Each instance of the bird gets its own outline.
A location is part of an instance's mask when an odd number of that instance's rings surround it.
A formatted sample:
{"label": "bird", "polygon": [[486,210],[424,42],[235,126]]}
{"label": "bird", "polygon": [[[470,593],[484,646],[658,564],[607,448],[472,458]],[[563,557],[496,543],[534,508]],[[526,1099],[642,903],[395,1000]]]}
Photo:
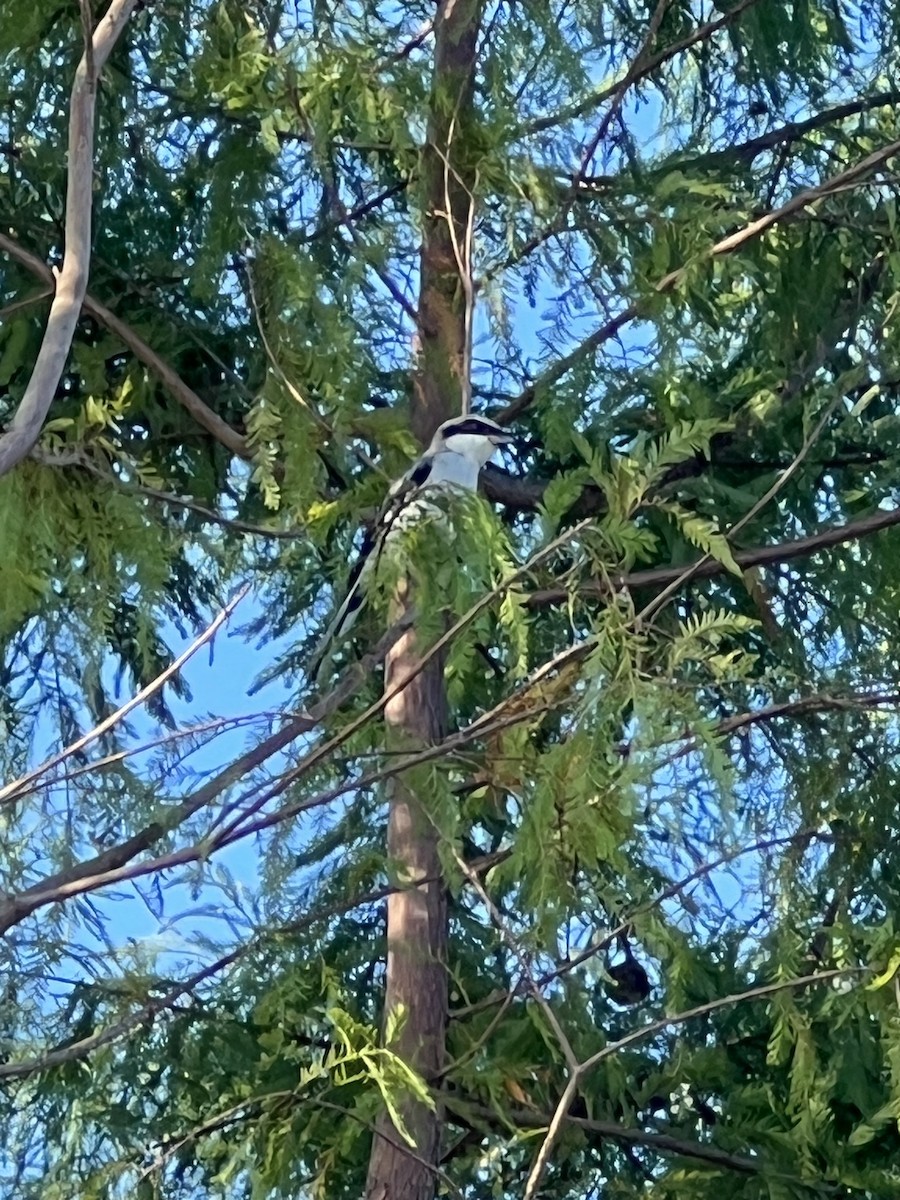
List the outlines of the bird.
{"label": "bird", "polygon": [[606,993],[618,1005],[629,1006],[640,1004],[651,994],[652,988],[647,972],[634,956],[628,936],[621,933],[618,938],[618,948],[624,955],[623,961],[614,964],[609,961],[609,952],[607,952],[606,972],[610,980],[606,985]]}
{"label": "bird", "polygon": [[442,509],[428,499],[427,493],[442,490],[477,491],[479,472],[500,447],[514,443],[517,438],[491,419],[475,414],[448,419],[438,427],[426,451],[390,488],[385,502],[372,529],[366,533],[360,554],[351,572],[346,595],[320,641],[310,664],[309,676],[317,681],[325,664],[327,652],[333,641],[347,633],[363,605],[365,586],[384,549],[397,534],[425,518],[441,520],[444,515]]}

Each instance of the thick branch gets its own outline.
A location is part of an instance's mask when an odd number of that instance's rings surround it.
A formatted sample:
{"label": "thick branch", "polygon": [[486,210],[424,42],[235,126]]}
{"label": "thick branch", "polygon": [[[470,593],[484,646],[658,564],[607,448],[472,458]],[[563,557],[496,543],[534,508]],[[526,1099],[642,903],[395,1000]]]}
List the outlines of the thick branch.
{"label": "thick branch", "polygon": [[40,350],[25,393],[8,430],[0,436],[0,476],[9,472],[26,456],[37,440],[52,402],[67,359],[86,291],[90,263],[95,102],[99,75],[138,0],[114,0],[93,33],[85,29],[85,49],[76,71],[70,101],[64,259],[56,280],[56,289]]}

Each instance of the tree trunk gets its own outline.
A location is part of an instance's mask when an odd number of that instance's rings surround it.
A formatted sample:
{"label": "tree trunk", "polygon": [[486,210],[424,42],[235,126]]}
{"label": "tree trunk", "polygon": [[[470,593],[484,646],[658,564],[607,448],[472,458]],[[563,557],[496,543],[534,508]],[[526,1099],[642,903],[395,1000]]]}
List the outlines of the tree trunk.
{"label": "tree trunk", "polygon": [[[399,776],[392,784],[386,848],[390,860],[403,879],[429,877],[433,882],[393,894],[387,901],[387,956],[385,1020],[402,1008],[406,1017],[392,1049],[429,1083],[443,1066],[447,1007],[446,947],[447,919],[445,883],[439,878],[438,836],[427,815],[428,797],[418,794],[413,777]],[[399,1106],[404,1124],[416,1143],[412,1154],[384,1111],[379,1118],[369,1166],[367,1200],[431,1200],[435,1192],[434,1166],[439,1162],[441,1114],[412,1099]],[[387,746],[393,752],[412,749],[439,739],[446,728],[443,662],[431,661],[390,703],[384,711],[389,728]],[[419,663],[414,631],[410,630],[393,649],[387,664],[386,687],[391,688],[409,675]]]}
{"label": "tree trunk", "polygon": [[[423,157],[424,214],[419,307],[420,362],[414,383],[411,424],[420,442],[426,445],[438,424],[460,411],[466,392],[471,283],[461,251],[471,228],[473,171],[465,162],[466,135],[473,120],[473,78],[482,0],[443,0],[435,20],[434,66],[428,135]],[[388,900],[385,1022],[402,1008],[406,1018],[393,1049],[429,1083],[443,1066],[447,1015],[447,916],[445,886],[439,880],[395,894]],[[411,1099],[401,1105],[401,1116],[416,1145],[411,1152],[384,1112],[379,1116],[369,1164],[366,1200],[433,1200],[436,1188],[442,1122],[441,1113]],[[390,798],[386,852],[402,879],[439,876],[438,836],[428,817],[428,797],[417,793],[415,775],[394,780]],[[447,730],[443,659],[435,658],[388,704],[385,710],[389,749],[415,749],[439,739]],[[413,674],[421,658],[414,628],[395,645],[386,662],[386,687],[390,690]],[[400,608],[412,602],[404,595]]]}
{"label": "tree trunk", "polygon": [[412,429],[424,446],[438,425],[460,412],[467,385],[467,300],[471,280],[464,277],[464,253],[474,216],[474,151],[471,135],[474,120],[473,81],[483,0],[445,0],[439,7],[434,29],[434,65],[428,133],[422,161],[424,212],[419,307],[421,363],[415,379],[411,419]]}

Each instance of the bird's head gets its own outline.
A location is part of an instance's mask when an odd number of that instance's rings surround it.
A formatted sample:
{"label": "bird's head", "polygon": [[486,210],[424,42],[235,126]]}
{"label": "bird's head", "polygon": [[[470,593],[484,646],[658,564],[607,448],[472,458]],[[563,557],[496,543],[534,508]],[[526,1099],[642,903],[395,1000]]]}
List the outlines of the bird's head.
{"label": "bird's head", "polygon": [[481,416],[468,415],[446,421],[436,431],[429,448],[429,453],[433,454],[448,451],[466,456],[482,465],[488,462],[498,447],[512,443],[517,439],[492,420]]}

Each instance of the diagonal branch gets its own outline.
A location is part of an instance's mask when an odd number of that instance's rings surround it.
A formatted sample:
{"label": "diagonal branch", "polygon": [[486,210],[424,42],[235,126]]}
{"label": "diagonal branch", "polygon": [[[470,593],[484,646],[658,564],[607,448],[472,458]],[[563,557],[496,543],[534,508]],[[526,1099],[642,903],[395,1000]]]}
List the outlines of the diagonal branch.
{"label": "diagonal branch", "polygon": [[[309,711],[291,714],[280,729],[229,764],[196,791],[126,840],[101,852],[90,859],[78,862],[44,878],[16,895],[5,897],[0,904],[0,935],[41,907],[127,877],[125,868],[136,857],[211,803],[224,791],[243,779],[302,735],[309,732],[334,711],[354,692],[404,630],[402,624],[388,632],[374,651],[346,671],[331,692]],[[166,856],[155,863],[143,864],[134,874],[141,875],[162,865],[170,866],[195,861],[206,853],[206,847],[196,846]]]}
{"label": "diagonal branch", "polygon": [[758,155],[768,150],[801,140],[809,134],[825,127],[880,108],[895,108],[900,100],[900,91],[890,89],[825,109],[802,121],[790,121],[744,142],[682,160],[678,159],[665,163],[665,172],[681,168],[709,168],[715,165],[737,162],[751,166]]}
{"label": "diagonal branch", "polygon": [[[729,1153],[714,1146],[688,1141],[663,1132],[648,1131],[623,1125],[616,1122],[582,1118],[567,1114],[565,1118],[566,1123],[600,1139],[606,1138],[626,1145],[641,1146],[688,1158],[744,1174],[761,1174],[765,1171],[764,1163],[759,1159]],[[505,1113],[503,1119],[505,1125],[511,1122],[520,1129],[545,1129],[552,1119],[551,1114],[525,1109]],[[460,1112],[491,1123],[500,1123],[499,1115],[486,1105],[473,1104],[466,1101],[460,1107]]]}
{"label": "diagonal branch", "polygon": [[[627,94],[633,83],[646,74],[645,65],[652,61],[650,53],[670,0],[657,0],[643,42],[621,82],[613,87],[611,94],[611,102],[597,129],[582,150],[578,167],[570,179],[571,187],[550,224],[537,232],[517,251],[515,256],[517,261],[525,259],[549,237],[564,230],[569,214],[577,199],[592,160],[620,110]],[[512,265],[508,259],[504,266]]]}
{"label": "diagonal branch", "polygon": [[[734,551],[735,562],[743,568],[784,563],[808,556],[828,547],[859,540],[900,523],[900,509],[886,510],[880,509],[866,516],[839,526],[825,528],[817,533],[797,540]],[[609,576],[609,582],[596,581],[579,587],[578,594],[587,597],[606,598],[612,589],[668,586],[689,572],[691,579],[714,576],[728,572],[721,562],[698,560],[693,566],[663,566]],[[529,607],[539,608],[564,602],[569,594],[563,586],[538,590],[530,594],[527,601]]]}
{"label": "diagonal branch", "polygon": [[[0,1078],[22,1078],[38,1072],[86,1058],[97,1049],[119,1040],[134,1029],[173,1007],[183,996],[191,995],[202,985],[261,947],[279,937],[292,935],[314,923],[342,915],[356,908],[380,902],[399,889],[399,885],[387,885],[363,894],[309,909],[295,920],[258,933],[173,986],[163,995],[150,999],[112,1024],[78,1041],[71,1042],[30,1059],[0,1064]],[[417,879],[416,883],[429,882]]]}
{"label": "diagonal branch", "polygon": [[[747,10],[761,0],[740,0],[725,15],[700,26],[680,40],[643,59],[638,69],[629,71],[629,87],[639,82],[654,72],[657,68],[696,44],[709,40],[717,32],[733,23]],[[616,94],[623,86],[623,80],[596,90],[587,97],[555,113],[536,119],[520,130],[521,137],[542,132],[584,115]]]}
{"label": "diagonal branch", "polygon": [[[673,270],[658,280],[652,289],[651,296],[668,294],[682,281],[689,267],[704,259],[710,260],[728,255],[761,236],[775,225],[791,220],[808,207],[849,187],[859,185],[873,172],[900,153],[900,138],[874,151],[845,170],[815,186],[803,189],[783,204],[716,242],[694,261]],[[502,424],[510,423],[531,406],[538,394],[554,384],[575,365],[621,331],[627,325],[642,315],[650,297],[631,303],[597,329],[565,356],[552,365],[501,410],[496,419]]]}
{"label": "diagonal branch", "polygon": [[[394,762],[391,767],[248,822],[248,818],[330,754],[367,721],[377,714],[406,683],[394,686],[326,743],[310,751],[300,764],[288,771],[242,814],[240,820],[220,830],[203,845],[189,846],[158,858],[127,867],[133,859],[279,751],[334,713],[410,624],[408,619],[389,631],[373,652],[344,672],[335,688],[309,711],[292,715],[283,728],[234,762],[170,812],[126,841],[92,858],[49,876],[0,904],[0,934],[43,906],[117,882],[198,860],[247,836],[252,836],[359,787],[379,782],[413,766],[434,760],[494,731],[536,716],[538,708],[522,708],[521,701],[539,682],[590,652],[591,642],[572,646],[536,670],[524,685],[461,731],[414,755]],[[477,602],[421,657],[420,670],[489,603],[585,527],[584,521],[536,553],[529,562],[497,588]],[[664,582],[682,575],[683,568],[660,568],[612,580],[611,586],[635,586],[649,576],[664,573]],[[788,715],[797,706],[788,705],[764,716]],[[708,563],[699,574],[725,570],[719,563]],[[900,514],[877,513],[874,518],[892,516],[898,522]],[[846,706],[838,699],[826,707]]]}
{"label": "diagonal branch", "polygon": [[547,1132],[536,1157],[525,1190],[526,1197],[535,1196],[547,1166],[554,1145],[564,1125],[569,1118],[569,1110],[576,1094],[578,1082],[598,1064],[639,1041],[670,1028],[745,1002],[770,996],[786,990],[800,990],[864,973],[869,969],[864,967],[851,967],[823,971],[753,987],[650,1022],[633,1030],[629,1034],[608,1043],[581,1063],[575,1076],[570,1079],[547,1126]]}
{"label": "diagonal branch", "polygon": [[[400,682],[389,684],[382,695],[329,740],[311,750],[299,765],[288,771],[245,810],[239,820],[218,831],[209,844],[188,847],[152,861],[127,868],[129,862],[213,801],[223,792],[336,711],[411,627],[415,613],[406,613],[385,635],[373,651],[345,671],[332,690],[305,712],[291,714],[283,728],[227,766],[203,787],[126,841],[43,879],[23,891],[0,902],[0,935],[42,906],[127,878],[137,877],[159,869],[193,862],[248,835],[259,832],[364,784],[362,780],[352,781],[318,797],[246,824],[247,818],[339,748],[350,736],[379,714],[431,663],[436,661],[446,645],[493,600],[586,527],[585,521],[559,535],[492,591],[479,599],[418,659],[414,670]],[[392,769],[368,777],[366,783],[393,777],[398,771],[439,756],[460,742],[458,736],[435,744],[409,760],[396,762]],[[499,705],[473,722],[465,733],[465,740],[490,732],[492,721],[503,714]]]}
{"label": "diagonal branch", "polygon": [[219,613],[207,627],[178,658],[162,671],[133,697],[89,731],[27,774],[0,789],[0,802],[16,798],[31,784],[73,756],[78,754],[114,728],[131,712],[143,704],[177,674],[201,647],[212,640],[250,590],[248,583],[238,593]]}
{"label": "diagonal branch", "polygon": [[[618,924],[592,942],[587,948],[547,970],[535,981],[538,988],[544,989],[557,980],[565,978],[613,944],[622,933],[627,933],[637,918],[659,908],[666,902],[684,893],[690,886],[740,858],[786,845],[807,845],[813,841],[827,841],[830,835],[809,827],[792,834],[764,838],[726,852],[717,858],[707,861],[690,873],[669,884],[651,898],[625,910]],[[486,1010],[506,1003],[525,992],[529,982],[521,978],[512,988],[496,991],[477,1002],[452,1010],[451,1020],[459,1021]],[[740,716],[752,719],[741,722],[749,725],[755,714],[749,713]],[[714,732],[719,733],[726,720]],[[787,705],[777,706],[786,709]],[[732,729],[740,726],[733,724]]]}
{"label": "diagonal branch", "polygon": [[[90,294],[84,293],[83,308],[125,344],[140,362],[149,368],[173,397],[202,428],[239,458],[250,460],[251,453],[244,437],[221,418],[191,389],[171,366],[163,359],[128,325]],[[38,277],[52,285],[54,276],[44,262],[7,234],[0,232],[0,248]],[[2,452],[2,438],[0,438],[0,452]]]}
{"label": "diagonal branch", "polygon": [[56,277],[56,289],[42,342],[30,380],[9,429],[0,436],[0,476],[9,472],[26,456],[39,437],[66,363],[86,292],[90,261],[95,103],[100,72],[138,0],[113,0],[92,35],[86,28],[85,49],[76,71],[71,94],[68,147],[68,164],[64,254],[62,266]]}

